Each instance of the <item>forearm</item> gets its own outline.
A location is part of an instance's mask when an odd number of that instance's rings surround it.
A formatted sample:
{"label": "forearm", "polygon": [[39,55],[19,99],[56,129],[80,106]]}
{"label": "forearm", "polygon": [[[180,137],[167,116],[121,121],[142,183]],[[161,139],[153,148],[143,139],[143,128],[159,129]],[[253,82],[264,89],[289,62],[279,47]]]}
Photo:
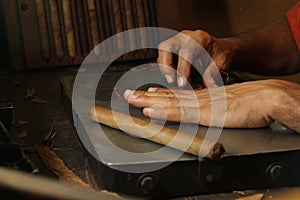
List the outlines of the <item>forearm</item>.
{"label": "forearm", "polygon": [[295,43],[288,23],[285,17],[282,17],[274,22],[254,31],[240,35],[235,38],[223,39],[229,43],[229,47],[233,53],[232,58],[232,66],[233,68],[258,74],[271,75],[283,75],[298,72],[300,71],[300,61],[299,52]]}

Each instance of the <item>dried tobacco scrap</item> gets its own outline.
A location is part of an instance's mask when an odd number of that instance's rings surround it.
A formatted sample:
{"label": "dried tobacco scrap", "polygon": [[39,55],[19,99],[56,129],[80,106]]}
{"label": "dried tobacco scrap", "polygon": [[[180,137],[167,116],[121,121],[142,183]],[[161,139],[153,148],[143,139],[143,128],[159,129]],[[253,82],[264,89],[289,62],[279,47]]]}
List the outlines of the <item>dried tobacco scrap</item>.
{"label": "dried tobacco scrap", "polygon": [[35,149],[45,165],[48,169],[58,176],[60,181],[76,186],[78,186],[86,189],[93,190],[93,188],[88,184],[83,181],[71,170],[67,167],[64,163],[56,154],[51,148],[45,146],[41,146],[35,145]]}
{"label": "dried tobacco scrap", "polygon": [[18,134],[18,138],[22,140],[26,139],[28,136],[28,132],[25,130],[24,130]]}
{"label": "dried tobacco scrap", "polygon": [[37,93],[36,89],[34,88],[31,88],[27,89],[25,97],[27,99],[33,98]]}
{"label": "dried tobacco scrap", "polygon": [[37,97],[35,97],[31,100],[33,103],[46,104],[47,102],[47,100],[41,99],[42,98],[35,96]]}
{"label": "dried tobacco scrap", "polygon": [[27,121],[20,119],[15,119],[13,120],[11,125],[16,128],[23,126],[28,123],[27,122]]}

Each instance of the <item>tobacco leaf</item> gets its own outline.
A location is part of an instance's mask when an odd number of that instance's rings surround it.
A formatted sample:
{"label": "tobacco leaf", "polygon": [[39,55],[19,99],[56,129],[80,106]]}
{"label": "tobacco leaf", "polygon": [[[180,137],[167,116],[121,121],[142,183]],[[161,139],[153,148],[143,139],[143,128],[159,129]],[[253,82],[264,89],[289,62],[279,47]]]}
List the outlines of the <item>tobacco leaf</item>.
{"label": "tobacco leaf", "polygon": [[71,185],[78,186],[89,190],[93,190],[93,189],[90,185],[86,183],[64,164],[64,163],[56,154],[51,148],[44,146],[34,145],[35,149],[42,160],[46,167],[56,175],[58,176],[60,181],[67,183]]}
{"label": "tobacco leaf", "polygon": [[46,104],[47,102],[47,100],[41,99],[42,98],[35,96],[37,97],[34,97],[31,101],[35,103]]}
{"label": "tobacco leaf", "polygon": [[243,191],[233,191],[233,193],[238,195],[245,196],[247,194]]}
{"label": "tobacco leaf", "polygon": [[28,89],[27,89],[26,93],[25,98],[29,99],[34,97],[37,93],[36,89],[34,88],[30,88]]}
{"label": "tobacco leaf", "polygon": [[257,194],[256,194],[244,197],[238,198],[235,200],[262,200],[263,196],[265,195],[261,193]]}
{"label": "tobacco leaf", "polygon": [[52,141],[55,137],[57,133],[55,129],[55,127],[56,126],[52,125],[51,129],[44,137],[43,141],[44,145],[48,146],[49,147],[51,146],[52,142]]}
{"label": "tobacco leaf", "polygon": [[18,137],[22,140],[26,139],[28,136],[28,132],[25,130],[21,132],[18,134]]}
{"label": "tobacco leaf", "polygon": [[[59,180],[70,185],[93,191],[95,191],[89,184],[86,183],[71,170],[66,166],[62,160],[58,157],[53,148],[50,148],[46,146],[35,145],[33,146],[27,147],[23,147],[22,149],[23,151],[27,151],[33,153],[33,152],[37,152],[39,156],[42,160],[45,166],[56,175],[59,177]],[[117,193],[110,192],[105,190],[100,190],[102,191],[96,191],[102,193],[106,194],[122,199],[124,199],[117,194]]]}
{"label": "tobacco leaf", "polygon": [[13,120],[11,125],[16,128],[23,126],[28,123],[27,122],[27,121],[20,119],[16,120],[18,119],[15,119]]}
{"label": "tobacco leaf", "polygon": [[36,148],[33,146],[26,146],[28,147],[22,146],[22,145],[21,143],[20,149],[25,152],[33,153],[36,152]]}

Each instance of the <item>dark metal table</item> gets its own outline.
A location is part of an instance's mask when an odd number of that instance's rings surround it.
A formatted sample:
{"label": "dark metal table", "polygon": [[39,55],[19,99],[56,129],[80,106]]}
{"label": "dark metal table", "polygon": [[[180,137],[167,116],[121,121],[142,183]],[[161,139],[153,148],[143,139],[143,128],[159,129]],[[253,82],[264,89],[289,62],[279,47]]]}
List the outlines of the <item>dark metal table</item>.
{"label": "dark metal table", "polygon": [[[82,142],[87,150],[87,154],[97,180],[101,185],[100,187],[113,191],[122,193],[152,197],[170,197],[225,192],[231,192],[235,190],[258,189],[300,185],[300,175],[298,171],[300,163],[297,159],[300,155],[300,139],[299,135],[276,123],[270,127],[258,129],[223,129],[219,141],[226,147],[226,153],[222,159],[217,161],[200,160],[196,157],[184,153],[179,159],[162,169],[145,173],[125,173],[126,169],[148,166],[171,161],[167,158],[177,152],[171,148],[159,157],[149,157],[145,160],[137,160],[131,157],[113,156],[111,151],[98,132],[98,124],[90,120],[87,112],[89,108],[81,108],[73,103],[73,111],[71,107],[72,88],[75,76],[61,77],[62,89],[69,112],[73,113],[74,123]],[[160,145],[141,139],[132,137],[119,131],[103,126],[101,126],[107,138],[115,145],[127,151],[137,153],[150,152],[162,148]],[[109,107],[115,80],[121,77],[124,72],[106,72],[101,79],[101,86],[96,95],[96,103],[105,107]],[[83,81],[84,87],[89,88],[88,82],[97,78],[94,73],[89,72],[85,74],[87,82]],[[121,98],[116,98],[118,108],[121,112],[127,103]],[[207,127],[199,127],[198,136],[204,138]],[[144,118],[138,109],[133,109],[133,113],[139,117]],[[171,128],[176,128],[176,124],[166,124]]]}

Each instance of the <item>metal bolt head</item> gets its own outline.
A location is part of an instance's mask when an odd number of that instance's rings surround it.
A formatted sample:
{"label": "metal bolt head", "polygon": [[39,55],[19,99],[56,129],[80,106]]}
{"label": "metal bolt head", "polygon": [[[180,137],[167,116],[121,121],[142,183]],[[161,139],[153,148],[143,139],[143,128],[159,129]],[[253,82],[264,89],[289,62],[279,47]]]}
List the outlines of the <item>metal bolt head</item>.
{"label": "metal bolt head", "polygon": [[24,12],[28,11],[29,8],[28,5],[23,3],[24,4],[21,4],[20,8],[22,12]]}

